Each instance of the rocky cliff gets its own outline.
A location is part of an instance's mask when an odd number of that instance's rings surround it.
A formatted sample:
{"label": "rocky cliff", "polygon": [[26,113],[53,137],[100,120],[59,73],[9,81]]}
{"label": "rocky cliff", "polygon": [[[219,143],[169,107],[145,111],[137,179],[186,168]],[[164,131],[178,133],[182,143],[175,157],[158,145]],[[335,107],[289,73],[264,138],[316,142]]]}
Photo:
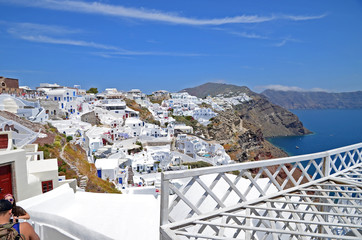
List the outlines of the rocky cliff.
{"label": "rocky cliff", "polygon": [[242,119],[234,110],[220,112],[207,127],[202,129],[202,133],[206,138],[214,140],[223,145],[226,151],[232,159],[239,162],[250,161],[275,158],[288,156],[285,152],[274,146],[264,139],[264,136],[261,130],[255,126],[248,125],[248,123],[246,128]]}
{"label": "rocky cliff", "polygon": [[234,105],[233,108],[238,116],[242,119],[245,127],[254,131],[260,129],[264,137],[288,136],[303,135],[310,133],[310,131],[304,128],[303,124],[298,118],[298,117],[289,111],[279,106],[272,103],[264,96],[256,93],[244,86],[238,86],[227,84],[212,83],[208,83],[192,88],[185,89],[180,92],[187,92],[191,95],[200,97],[211,96],[236,97],[244,93],[252,99],[238,105]]}
{"label": "rocky cliff", "polygon": [[234,107],[240,117],[244,122],[244,127],[254,130],[260,129],[264,136],[265,137],[288,136],[304,135],[312,132],[306,129],[296,115],[285,109],[277,105],[273,104],[266,99],[258,96],[254,96],[252,100],[235,106]]}
{"label": "rocky cliff", "polygon": [[289,109],[362,109],[362,91],[352,92],[335,93],[321,92],[307,92],[287,91],[265,90],[262,94],[267,97],[269,101],[282,107]]}
{"label": "rocky cliff", "polygon": [[285,109],[272,103],[264,96],[251,91],[249,88],[226,84],[209,83],[190,89],[185,89],[181,91],[200,97],[212,96],[231,97],[236,97],[245,94],[251,98],[247,101],[233,106],[232,110],[218,112],[218,114],[206,128],[196,129],[196,132],[201,132],[206,138],[214,140],[223,145],[225,149],[232,159],[241,162],[288,156],[285,152],[274,146],[264,139],[267,137],[304,135],[311,132],[305,128],[296,115]]}

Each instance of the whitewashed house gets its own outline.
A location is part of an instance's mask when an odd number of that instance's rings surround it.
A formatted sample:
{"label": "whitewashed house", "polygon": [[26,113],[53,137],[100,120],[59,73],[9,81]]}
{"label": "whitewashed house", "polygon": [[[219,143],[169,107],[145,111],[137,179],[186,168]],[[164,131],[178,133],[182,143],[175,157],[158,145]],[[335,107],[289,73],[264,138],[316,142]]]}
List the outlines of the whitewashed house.
{"label": "whitewashed house", "polygon": [[160,126],[153,124],[148,124],[146,123],[141,130],[140,136],[148,136],[156,138],[160,137],[164,137],[167,136],[167,133],[160,128]]}
{"label": "whitewashed house", "polygon": [[152,96],[153,95],[156,97],[166,97],[170,96],[170,93],[168,91],[164,90],[157,90],[159,91],[152,92]]}
{"label": "whitewashed house", "polygon": [[102,159],[98,159],[95,161],[95,165],[97,169],[97,176],[105,180],[116,181],[118,182],[118,180],[119,164],[118,159],[114,158],[108,159],[109,158],[106,158]]}
{"label": "whitewashed house", "polygon": [[128,91],[126,95],[127,97],[127,98],[135,100],[142,100],[147,96],[140,91],[142,90],[137,89],[133,89],[129,91]]}
{"label": "whitewashed house", "polygon": [[175,132],[179,131],[184,133],[188,133],[192,134],[193,132],[193,128],[190,126],[186,126],[185,124],[181,123],[176,123],[174,126],[174,130]]}
{"label": "whitewashed house", "polygon": [[37,152],[37,145],[35,146],[24,149],[13,149],[11,132],[0,132],[0,170],[2,173],[0,176],[0,182],[1,194],[11,193],[19,200],[25,199],[47,192],[60,185],[58,178],[58,168],[57,159],[48,159],[44,160],[43,156],[43,152]]}
{"label": "whitewashed house", "polygon": [[33,122],[43,122],[47,121],[49,117],[45,109],[41,107],[39,101],[33,102],[24,100],[24,99],[6,94],[1,94],[0,97],[0,110],[2,110],[10,112],[15,114],[20,117],[23,117]]}
{"label": "whitewashed house", "polygon": [[50,123],[55,127],[56,127],[59,132],[65,134],[66,136],[79,137],[84,137],[86,131],[87,131],[93,126],[89,123],[84,122],[79,119],[72,118],[74,119],[66,120],[49,120]]}
{"label": "whitewashed house", "polygon": [[127,108],[126,104],[123,100],[119,99],[106,99],[102,101],[100,106],[114,116],[118,118],[122,118],[124,119],[128,117],[128,116],[126,113],[126,108]]}
{"label": "whitewashed house", "polygon": [[210,123],[209,120],[217,115],[212,109],[208,108],[195,108],[197,109],[193,110],[192,117],[196,120],[202,124],[206,126],[206,125]]}
{"label": "whitewashed house", "polygon": [[110,129],[111,128],[102,127],[98,127],[94,126],[89,129],[89,130],[85,132],[85,142],[86,150],[88,157],[91,157],[93,153],[104,146],[102,136],[104,133],[109,131]]}
{"label": "whitewashed house", "polygon": [[30,129],[22,125],[15,121],[11,120],[5,118],[0,116],[0,133],[3,131],[7,131],[11,132],[11,136],[12,144],[17,148],[23,148],[25,145],[33,143],[38,137],[39,133],[36,133]]}
{"label": "whitewashed house", "polygon": [[139,119],[137,118],[127,118],[125,121],[125,132],[131,137],[136,137],[140,136],[142,129],[145,125],[145,123]]}
{"label": "whitewashed house", "polygon": [[147,153],[143,152],[142,152],[133,156],[132,161],[132,168],[134,172],[140,172],[140,173],[144,172],[148,172],[148,173],[156,171],[159,164],[154,162],[153,158],[149,157]]}
{"label": "whitewashed house", "polygon": [[84,100],[84,98],[82,97],[78,97],[77,93],[77,89],[63,88],[59,88],[61,89],[56,89],[48,91],[46,94],[46,99],[51,100],[59,103],[59,109],[64,113],[66,117],[68,117],[73,114],[79,114],[79,112],[82,112],[82,104]]}

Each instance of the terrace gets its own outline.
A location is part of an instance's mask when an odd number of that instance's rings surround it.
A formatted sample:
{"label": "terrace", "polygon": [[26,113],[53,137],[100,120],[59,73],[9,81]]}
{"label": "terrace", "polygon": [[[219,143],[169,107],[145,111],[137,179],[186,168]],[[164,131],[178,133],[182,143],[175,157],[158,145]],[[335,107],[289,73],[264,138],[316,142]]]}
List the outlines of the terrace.
{"label": "terrace", "polygon": [[199,169],[162,173],[161,184],[160,239],[294,239],[362,239],[362,216],[361,212],[362,176],[362,143],[319,153],[271,160],[252,162]]}

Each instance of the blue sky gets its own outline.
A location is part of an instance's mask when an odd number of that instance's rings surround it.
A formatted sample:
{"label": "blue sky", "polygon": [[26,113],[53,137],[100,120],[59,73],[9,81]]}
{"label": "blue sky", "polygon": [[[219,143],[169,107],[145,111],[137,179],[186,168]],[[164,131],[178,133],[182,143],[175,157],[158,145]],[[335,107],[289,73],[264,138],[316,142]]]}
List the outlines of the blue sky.
{"label": "blue sky", "polygon": [[67,86],[80,85],[85,89],[92,87],[102,89],[113,87],[123,91],[137,88],[147,93],[161,89],[175,91],[209,82],[219,82],[247,86],[253,90],[259,92],[267,87],[290,89],[321,89],[338,92],[362,90],[362,1],[354,0],[343,1],[337,0],[284,1],[200,0],[196,1],[178,0],[171,1],[159,0],[146,0],[114,1],[110,0],[90,1],[66,0],[0,0],[0,76],[18,78],[21,85],[35,87],[44,82],[55,83]]}

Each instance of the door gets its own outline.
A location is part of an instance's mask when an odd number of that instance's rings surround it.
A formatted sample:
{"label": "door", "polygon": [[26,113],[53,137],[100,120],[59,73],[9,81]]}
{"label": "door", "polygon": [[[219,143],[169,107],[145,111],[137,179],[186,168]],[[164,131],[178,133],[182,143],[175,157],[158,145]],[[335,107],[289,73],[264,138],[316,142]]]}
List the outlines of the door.
{"label": "door", "polygon": [[5,196],[3,195],[9,194],[7,193],[13,194],[12,189],[12,178],[11,169],[11,165],[6,165],[4,166],[0,166],[0,196],[3,197]]}

